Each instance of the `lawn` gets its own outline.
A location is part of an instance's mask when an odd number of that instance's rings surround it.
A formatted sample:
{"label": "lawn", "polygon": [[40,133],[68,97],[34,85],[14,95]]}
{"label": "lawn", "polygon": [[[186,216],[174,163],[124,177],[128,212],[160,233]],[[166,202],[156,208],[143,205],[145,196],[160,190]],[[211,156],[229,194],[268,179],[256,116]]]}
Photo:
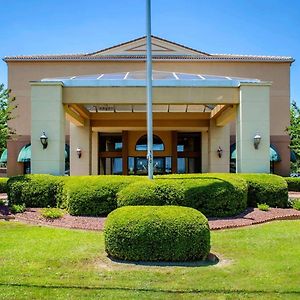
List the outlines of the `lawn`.
{"label": "lawn", "polygon": [[126,264],[112,262],[105,256],[103,234],[99,232],[81,231],[24,225],[14,222],[0,221],[0,299],[160,299],[300,299],[300,220],[295,221],[281,221],[245,228],[212,232],[212,252],[220,256],[220,261],[217,265],[194,264],[183,266],[162,266]]}

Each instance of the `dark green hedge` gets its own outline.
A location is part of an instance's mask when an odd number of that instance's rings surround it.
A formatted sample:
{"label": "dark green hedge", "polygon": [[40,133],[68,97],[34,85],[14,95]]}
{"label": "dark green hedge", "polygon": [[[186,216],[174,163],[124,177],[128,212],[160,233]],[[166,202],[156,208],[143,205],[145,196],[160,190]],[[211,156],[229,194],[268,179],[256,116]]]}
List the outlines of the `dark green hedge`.
{"label": "dark green hedge", "polygon": [[36,174],[32,175],[17,176],[9,178],[7,183],[8,191],[8,199],[10,205],[17,204],[24,204],[28,207],[48,207],[46,206],[55,207],[57,204],[57,200],[63,189],[63,177],[49,175]]}
{"label": "dark green hedge", "polygon": [[266,174],[239,174],[239,176],[243,178],[247,181],[248,187],[248,207],[257,207],[257,203],[265,203],[272,207],[279,207],[284,208],[288,206],[288,193],[287,184],[284,178],[276,175]]}
{"label": "dark green hedge", "polygon": [[118,195],[118,206],[135,205],[180,205],[194,208],[202,212],[207,216],[233,216],[245,210],[247,206],[247,186],[245,180],[233,175],[199,174],[177,175],[159,176],[152,182],[147,182],[135,183],[120,191]]}
{"label": "dark green hedge", "polygon": [[151,181],[147,179],[142,181],[132,183],[123,189],[118,193],[118,207],[132,205],[152,205],[156,206],[163,205],[179,205],[182,203],[183,195],[183,188],[177,184],[174,180],[157,180]]}
{"label": "dark green hedge", "polygon": [[114,176],[71,176],[65,180],[65,185],[62,200],[60,206],[66,208],[71,215],[84,216],[101,216],[106,215],[116,208],[117,208],[117,194],[119,190],[136,181],[144,180],[144,177]]}
{"label": "dark green hedge", "polygon": [[0,193],[7,193],[7,184],[8,178],[0,178]]}
{"label": "dark green hedge", "polygon": [[299,192],[300,190],[300,178],[291,177],[288,177],[284,178],[287,183],[288,187],[288,191],[292,191]]}
{"label": "dark green hedge", "polygon": [[207,220],[204,215],[198,211],[191,208],[175,206],[129,206],[117,209],[108,215],[105,225],[105,250],[111,257],[119,259],[134,261],[188,261],[205,259],[209,253],[210,249],[210,233]]}

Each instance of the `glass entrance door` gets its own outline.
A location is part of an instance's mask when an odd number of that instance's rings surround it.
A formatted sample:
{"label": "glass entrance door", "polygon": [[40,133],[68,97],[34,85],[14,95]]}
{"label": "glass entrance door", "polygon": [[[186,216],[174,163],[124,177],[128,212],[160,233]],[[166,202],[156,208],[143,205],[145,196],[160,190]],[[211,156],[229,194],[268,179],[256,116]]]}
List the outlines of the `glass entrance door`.
{"label": "glass entrance door", "polygon": [[[128,161],[129,173],[131,175],[147,175],[148,173],[147,163],[147,159],[144,157],[129,157]],[[171,158],[169,157],[155,157],[153,160],[153,167],[154,174],[170,174],[171,172]]]}

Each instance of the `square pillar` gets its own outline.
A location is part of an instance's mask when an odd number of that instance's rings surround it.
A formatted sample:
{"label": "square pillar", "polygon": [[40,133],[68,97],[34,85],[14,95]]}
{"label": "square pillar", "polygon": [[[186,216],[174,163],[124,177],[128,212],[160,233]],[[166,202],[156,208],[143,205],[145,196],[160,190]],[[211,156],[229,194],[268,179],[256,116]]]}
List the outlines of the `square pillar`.
{"label": "square pillar", "polygon": [[[77,126],[71,123],[70,124],[70,175],[91,175],[91,160],[92,162],[91,155],[91,135],[90,122],[89,120],[85,120],[84,126]],[[78,147],[81,149],[82,153],[81,157],[79,158],[76,151]]]}
{"label": "square pillar", "polygon": [[[228,173],[230,168],[230,124],[223,126],[216,126],[216,119],[211,119],[210,124],[208,142],[208,162],[209,160],[208,168],[209,172],[214,173],[212,172],[221,173]],[[222,155],[220,158],[217,151],[219,147],[222,149]]]}
{"label": "square pillar", "polygon": [[[269,150],[270,144],[270,122],[269,93],[269,85],[256,85],[244,84],[240,86],[240,103],[237,110],[236,131],[236,159],[237,173],[270,173],[270,168]],[[257,133],[261,136],[261,141],[256,150],[254,146],[254,137]]]}
{"label": "square pillar", "polygon": [[[62,102],[62,83],[47,83],[40,82],[31,84],[31,173],[36,174],[43,174],[64,175],[65,169],[65,119],[64,110]],[[48,146],[44,150],[40,141],[40,137],[43,131],[45,132],[48,138]]]}

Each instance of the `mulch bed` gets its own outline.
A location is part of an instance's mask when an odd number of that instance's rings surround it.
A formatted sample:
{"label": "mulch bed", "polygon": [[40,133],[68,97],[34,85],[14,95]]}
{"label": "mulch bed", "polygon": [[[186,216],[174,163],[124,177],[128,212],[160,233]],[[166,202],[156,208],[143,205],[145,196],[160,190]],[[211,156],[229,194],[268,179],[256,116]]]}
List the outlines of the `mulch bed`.
{"label": "mulch bed", "polygon": [[[248,208],[245,212],[235,217],[223,218],[209,218],[209,225],[211,230],[217,230],[230,228],[234,228],[253,225],[267,222],[275,220],[300,219],[300,211],[292,209],[271,208],[269,211],[265,212],[255,208]],[[75,229],[92,230],[103,230],[106,217],[78,217],[65,214],[62,218],[53,220],[47,220],[41,216],[41,208],[32,208],[25,211],[25,212],[14,215],[16,221],[18,221],[30,224],[45,226],[51,226]]]}
{"label": "mulch bed", "polygon": [[[93,230],[103,230],[106,217],[78,217],[65,214],[62,218],[53,220],[47,220],[41,216],[41,208],[29,208],[23,213],[12,215],[6,206],[0,206],[0,219],[14,219],[18,221],[30,224],[68,228],[74,229]],[[300,211],[293,209],[271,208],[267,213],[256,208],[248,208],[246,211],[235,217],[221,218],[209,218],[209,225],[211,230],[217,230],[230,228],[234,228],[259,224],[276,220],[300,219]],[[289,198],[300,198],[300,192],[289,192]],[[6,194],[0,194],[0,199],[6,200]]]}

